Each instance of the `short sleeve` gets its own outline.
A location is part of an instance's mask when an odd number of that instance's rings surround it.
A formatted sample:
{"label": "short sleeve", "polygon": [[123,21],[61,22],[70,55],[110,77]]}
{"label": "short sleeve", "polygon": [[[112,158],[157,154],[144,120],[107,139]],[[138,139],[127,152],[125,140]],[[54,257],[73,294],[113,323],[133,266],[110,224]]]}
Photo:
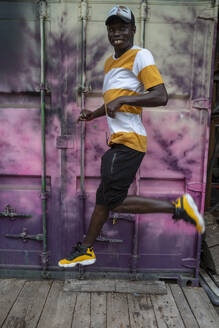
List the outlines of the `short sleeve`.
{"label": "short sleeve", "polygon": [[142,49],[137,53],[133,66],[133,72],[137,77],[143,84],[146,90],[150,88],[163,83],[163,80],[159,71],[156,65],[155,64],[154,59],[150,51],[146,49]]}

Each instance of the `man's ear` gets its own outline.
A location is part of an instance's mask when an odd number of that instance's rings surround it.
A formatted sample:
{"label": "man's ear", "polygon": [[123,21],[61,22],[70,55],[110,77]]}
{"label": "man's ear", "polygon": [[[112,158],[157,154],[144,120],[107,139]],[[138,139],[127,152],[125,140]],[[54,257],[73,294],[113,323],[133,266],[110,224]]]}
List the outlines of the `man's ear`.
{"label": "man's ear", "polygon": [[134,25],[132,25],[132,31],[134,35],[136,32],[136,26]]}

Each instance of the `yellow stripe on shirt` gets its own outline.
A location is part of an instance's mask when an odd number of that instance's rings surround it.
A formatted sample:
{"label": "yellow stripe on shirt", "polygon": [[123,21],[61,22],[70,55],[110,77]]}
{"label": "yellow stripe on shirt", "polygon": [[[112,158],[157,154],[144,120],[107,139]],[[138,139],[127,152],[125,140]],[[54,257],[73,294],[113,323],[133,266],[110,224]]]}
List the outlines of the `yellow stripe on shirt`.
{"label": "yellow stripe on shirt", "polygon": [[132,71],[134,60],[137,53],[137,52],[141,50],[142,49],[130,49],[123,54],[123,55],[116,59],[112,59],[114,58],[112,56],[107,59],[105,65],[104,69],[104,73],[107,74],[111,69],[116,68],[123,68],[128,69]]}
{"label": "yellow stripe on shirt", "polygon": [[[121,96],[127,96],[138,95],[139,93],[130,90],[124,89],[111,89],[107,91],[106,91],[103,96],[104,98],[104,103],[107,104],[113,100],[116,99]],[[123,104],[118,111],[123,112],[129,112],[135,114],[139,114],[142,112],[142,108],[137,106],[134,106]]]}
{"label": "yellow stripe on shirt", "polygon": [[159,71],[156,66],[157,65],[149,65],[142,69],[138,74],[138,79],[143,83],[146,90],[159,84],[162,84],[163,82],[162,78]]}
{"label": "yellow stripe on shirt", "polygon": [[141,152],[146,152],[147,148],[147,137],[142,135],[138,135],[137,133],[131,132],[119,132],[112,134],[110,139],[109,142],[109,146],[110,146],[115,143],[118,144],[122,144],[128,147]]}

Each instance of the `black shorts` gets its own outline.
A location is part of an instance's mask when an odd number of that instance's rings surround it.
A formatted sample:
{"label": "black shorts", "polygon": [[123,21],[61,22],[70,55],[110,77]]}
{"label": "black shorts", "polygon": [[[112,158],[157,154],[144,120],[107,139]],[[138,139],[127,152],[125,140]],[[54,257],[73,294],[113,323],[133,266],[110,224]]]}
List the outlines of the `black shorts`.
{"label": "black shorts", "polygon": [[110,210],[111,210],[121,204],[127,196],[128,190],[136,175],[136,173],[141,163],[145,153],[134,150],[123,145],[118,144],[114,144],[109,150],[104,153],[101,160],[101,182],[97,190],[96,195],[96,205],[103,205]]}

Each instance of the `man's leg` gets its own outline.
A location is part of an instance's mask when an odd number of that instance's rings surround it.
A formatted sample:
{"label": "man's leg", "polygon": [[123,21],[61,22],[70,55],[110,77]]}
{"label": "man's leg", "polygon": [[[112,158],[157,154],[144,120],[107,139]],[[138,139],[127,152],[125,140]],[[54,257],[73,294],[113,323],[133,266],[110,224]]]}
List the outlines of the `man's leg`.
{"label": "man's leg", "polygon": [[174,213],[174,205],[168,201],[148,198],[143,197],[139,196],[127,196],[123,202],[112,210],[113,212],[124,213],[146,213]]}
{"label": "man's leg", "polygon": [[[164,200],[160,200],[154,199],[138,196],[127,196],[123,202],[119,205],[112,209],[112,212],[125,213],[141,214],[154,213],[166,213],[175,214],[177,206],[172,203],[168,201]],[[102,228],[108,217],[109,211],[105,206],[101,205],[96,205],[94,211],[92,215],[87,234],[82,244],[84,246],[89,247],[93,246],[94,243]],[[190,219],[186,220],[195,225],[200,232],[203,232],[204,226],[199,228],[200,222],[200,217],[197,222],[198,211],[194,216],[195,220],[191,220],[192,215],[191,210],[191,198],[185,198],[190,196],[188,195],[184,195],[178,199],[183,203],[184,201],[184,207],[189,206],[189,215]],[[180,206],[181,213],[179,214],[177,219],[185,219],[186,214],[185,209]],[[193,204],[193,209],[195,208],[195,204]],[[188,200],[190,202],[188,205]]]}
{"label": "man's leg", "polygon": [[[138,196],[127,196],[123,202],[119,205],[112,209],[112,212],[125,213],[141,214],[154,213],[167,213],[174,214],[176,206],[172,203],[168,201],[164,200],[160,200],[154,199]],[[84,246],[89,247],[93,246],[94,243],[108,217],[109,211],[105,206],[101,205],[96,205],[92,215],[87,234],[82,244]],[[195,222],[189,222],[195,224]]]}
{"label": "man's leg", "polygon": [[[151,199],[138,196],[128,196],[122,203],[112,210],[113,212],[124,213],[174,213],[174,205],[167,201]],[[92,215],[87,234],[82,244],[84,246],[89,247],[93,246],[94,243],[108,217],[109,211],[105,206],[101,205],[96,205]]]}
{"label": "man's leg", "polygon": [[119,205],[113,208],[112,212],[125,213],[146,213],[173,213],[173,219],[178,220],[182,219],[187,222],[193,224],[200,233],[204,233],[205,229],[205,225],[204,220],[197,207],[192,197],[188,194],[184,194],[178,198],[175,202],[171,203],[167,201],[163,200],[157,200],[143,197],[139,196],[127,196],[123,202]]}
{"label": "man's leg", "polygon": [[71,254],[65,258],[59,261],[58,265],[61,267],[73,267],[80,263],[82,265],[89,265],[95,263],[96,259],[95,255],[92,248],[93,245],[102,228],[108,217],[109,211],[105,206],[96,204],[93,212],[86,237],[82,243],[79,242],[72,250]]}
{"label": "man's leg", "polygon": [[[167,201],[163,200],[159,200],[147,198],[139,196],[128,196],[122,203],[112,210],[113,212],[124,213],[170,213],[174,214],[174,205]],[[94,243],[109,215],[109,210],[105,206],[101,205],[96,205],[93,212],[89,226],[87,234],[82,244],[84,246],[89,247],[93,246]]]}
{"label": "man's leg", "polygon": [[87,234],[82,244],[84,246],[89,247],[93,246],[94,243],[102,228],[108,217],[109,211],[105,206],[101,205],[96,205],[93,212],[89,226]]}
{"label": "man's leg", "polygon": [[[174,214],[173,218],[177,219],[183,219],[195,225],[199,232],[203,233],[205,229],[204,221],[195,204],[191,196],[186,194],[177,199],[173,205],[170,201],[152,199],[139,196],[127,196],[121,204],[112,209],[113,212],[124,213],[170,213]],[[78,245],[74,248],[72,253],[69,257],[59,261],[59,266],[64,267],[73,267],[79,263],[83,265],[95,264],[96,258],[92,248],[93,245],[102,228],[108,217],[109,211],[104,205],[96,205],[92,215],[87,234],[82,244]]]}

